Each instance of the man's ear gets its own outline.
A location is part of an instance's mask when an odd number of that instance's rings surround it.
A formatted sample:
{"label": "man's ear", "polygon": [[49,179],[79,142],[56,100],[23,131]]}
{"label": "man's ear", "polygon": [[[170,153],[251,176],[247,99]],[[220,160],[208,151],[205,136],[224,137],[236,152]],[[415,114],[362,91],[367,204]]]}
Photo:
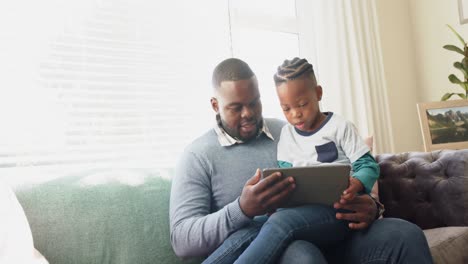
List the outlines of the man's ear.
{"label": "man's ear", "polygon": [[316,94],[318,101],[321,101],[323,92],[322,87],[319,85],[317,85],[315,89],[316,93]]}
{"label": "man's ear", "polygon": [[219,112],[219,107],[217,99],[214,97],[213,96],[210,100],[211,104],[213,110],[217,113]]}

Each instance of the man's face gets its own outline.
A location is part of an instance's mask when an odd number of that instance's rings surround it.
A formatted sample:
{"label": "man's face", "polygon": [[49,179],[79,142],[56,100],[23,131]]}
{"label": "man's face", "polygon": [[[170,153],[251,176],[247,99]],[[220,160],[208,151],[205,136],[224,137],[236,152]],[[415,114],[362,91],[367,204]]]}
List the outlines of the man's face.
{"label": "man's face", "polygon": [[231,81],[226,81],[222,82],[216,92],[216,96],[211,99],[212,108],[216,113],[220,115],[222,125],[226,132],[231,136],[239,139],[243,141],[247,141],[257,136],[259,130],[262,124],[262,107],[256,77],[245,80]]}

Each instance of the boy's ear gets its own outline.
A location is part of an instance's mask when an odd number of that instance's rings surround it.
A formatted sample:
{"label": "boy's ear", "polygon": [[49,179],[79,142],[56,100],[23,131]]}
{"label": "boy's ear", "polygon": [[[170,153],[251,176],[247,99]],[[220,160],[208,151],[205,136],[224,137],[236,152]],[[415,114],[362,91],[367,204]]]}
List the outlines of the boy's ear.
{"label": "boy's ear", "polygon": [[210,100],[211,104],[213,110],[217,113],[219,112],[219,107],[217,99],[214,97],[213,96]]}
{"label": "boy's ear", "polygon": [[322,87],[319,85],[317,85],[315,89],[318,101],[321,101],[323,93]]}

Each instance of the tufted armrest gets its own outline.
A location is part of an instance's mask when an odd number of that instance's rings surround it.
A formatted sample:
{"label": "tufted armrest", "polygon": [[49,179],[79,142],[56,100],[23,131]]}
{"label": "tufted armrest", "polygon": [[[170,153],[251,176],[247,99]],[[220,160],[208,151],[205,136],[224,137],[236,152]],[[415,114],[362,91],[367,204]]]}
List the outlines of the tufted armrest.
{"label": "tufted armrest", "polygon": [[386,209],[383,217],[398,217],[414,223],[424,229],[449,226],[468,226],[468,149],[463,150],[446,150],[430,152],[412,152],[397,154],[377,154],[376,159],[380,166],[381,172],[379,180],[379,196]]}

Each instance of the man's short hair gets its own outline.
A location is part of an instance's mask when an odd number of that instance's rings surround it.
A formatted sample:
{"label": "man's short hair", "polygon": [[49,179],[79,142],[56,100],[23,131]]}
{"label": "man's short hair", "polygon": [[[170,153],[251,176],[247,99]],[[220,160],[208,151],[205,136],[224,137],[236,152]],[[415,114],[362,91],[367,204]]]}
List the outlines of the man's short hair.
{"label": "man's short hair", "polygon": [[291,60],[285,60],[282,65],[277,68],[277,71],[274,76],[274,80],[276,87],[280,84],[291,80],[298,79],[305,76],[310,77],[316,84],[316,79],[312,64],[308,63],[307,59],[301,59],[296,57]]}
{"label": "man's short hair", "polygon": [[251,78],[255,75],[247,63],[239,59],[235,58],[228,58],[220,63],[216,66],[213,72],[212,80],[212,84],[215,90],[218,89],[223,81],[231,81],[246,80]]}

